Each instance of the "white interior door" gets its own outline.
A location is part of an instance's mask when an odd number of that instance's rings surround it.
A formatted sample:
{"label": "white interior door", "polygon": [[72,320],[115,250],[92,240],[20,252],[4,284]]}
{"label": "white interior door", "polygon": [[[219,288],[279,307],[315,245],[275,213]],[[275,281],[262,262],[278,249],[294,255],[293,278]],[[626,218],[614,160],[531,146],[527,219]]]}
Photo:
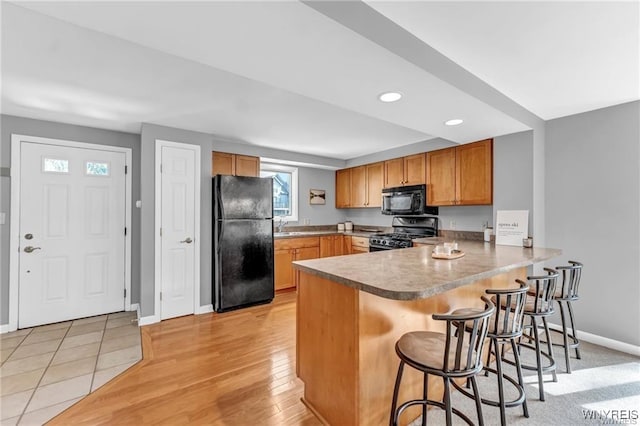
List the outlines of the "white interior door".
{"label": "white interior door", "polygon": [[196,152],[192,149],[184,149],[172,146],[162,146],[161,152],[161,287],[160,291],[161,311],[161,320],[194,313],[194,292],[198,291],[195,280],[196,256],[195,232],[196,226],[196,203],[195,192],[196,186],[195,179],[200,177],[196,175]]}
{"label": "white interior door", "polygon": [[126,158],[125,153],[25,142],[21,145],[19,226],[20,242],[19,267],[19,292],[18,327],[22,328],[123,310],[125,303],[125,241],[126,199],[125,170]]}

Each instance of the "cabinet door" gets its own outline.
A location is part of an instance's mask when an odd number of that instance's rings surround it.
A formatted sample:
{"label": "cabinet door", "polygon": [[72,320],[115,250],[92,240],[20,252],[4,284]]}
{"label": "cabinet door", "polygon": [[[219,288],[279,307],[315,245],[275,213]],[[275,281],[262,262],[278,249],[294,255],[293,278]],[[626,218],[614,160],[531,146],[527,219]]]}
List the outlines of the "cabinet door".
{"label": "cabinet door", "polygon": [[212,175],[218,175],[216,174],[227,175],[235,175],[235,166],[234,155],[226,153],[218,152],[212,152]]}
{"label": "cabinet door", "polygon": [[426,156],[427,160],[427,204],[434,206],[446,206],[455,204],[456,196],[456,148],[450,148],[428,152]]}
{"label": "cabinet door", "polygon": [[343,248],[344,241],[342,235],[329,235],[325,236],[321,236],[320,238],[319,257],[339,256],[344,254],[344,246]]}
{"label": "cabinet door", "polygon": [[340,256],[344,254],[344,237],[341,235],[334,235],[333,238],[334,256]]}
{"label": "cabinet door", "polygon": [[381,207],[381,200],[382,198],[381,193],[384,183],[384,163],[382,162],[375,163],[366,165],[366,201],[365,203],[366,207]]}
{"label": "cabinet door", "polygon": [[352,254],[352,247],[351,249],[352,243],[352,236],[348,235],[344,235],[346,236],[343,236],[343,254],[346,255]]}
{"label": "cabinet door", "polygon": [[296,249],[295,261],[296,260],[302,260],[315,259],[320,257],[319,247],[315,246],[317,247],[307,247]]}
{"label": "cabinet door", "polygon": [[324,258],[322,257],[327,257],[334,256],[334,243],[333,236],[329,235],[330,236],[321,236],[320,238],[319,257]]}
{"label": "cabinet door", "polygon": [[274,252],[274,276],[275,290],[279,290],[294,287],[293,270],[291,262],[294,260],[295,249],[284,249],[278,250],[277,248]]}
{"label": "cabinet door", "polygon": [[366,207],[366,167],[364,166],[357,167],[351,168],[350,191],[350,207]]}
{"label": "cabinet door", "polygon": [[425,183],[425,155],[426,154],[422,153],[404,157],[404,185],[416,185]]}
{"label": "cabinet door", "polygon": [[492,205],[492,140],[490,139],[456,147],[456,194],[457,204],[464,205]]}
{"label": "cabinet door", "polygon": [[241,155],[235,154],[235,176],[247,176],[258,177],[260,174],[260,161],[259,157]]}
{"label": "cabinet door", "polygon": [[336,201],[335,199],[336,208],[346,208],[350,206],[350,199],[351,177],[351,169],[336,170]]}
{"label": "cabinet door", "polygon": [[385,188],[402,186],[404,182],[404,158],[398,158],[396,159],[388,160],[384,162],[384,186]]}

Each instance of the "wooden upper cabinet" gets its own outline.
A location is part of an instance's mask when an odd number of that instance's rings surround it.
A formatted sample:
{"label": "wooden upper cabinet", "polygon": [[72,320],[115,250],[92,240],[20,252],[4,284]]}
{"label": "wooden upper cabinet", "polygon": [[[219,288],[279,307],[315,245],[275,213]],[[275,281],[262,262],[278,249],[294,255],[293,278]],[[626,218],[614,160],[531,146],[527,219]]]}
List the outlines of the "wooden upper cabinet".
{"label": "wooden upper cabinet", "polygon": [[488,205],[492,204],[493,171],[492,166],[492,139],[481,141],[450,148],[434,151],[427,153],[427,204],[435,206],[460,205]]}
{"label": "wooden upper cabinet", "polygon": [[366,166],[366,207],[381,207],[382,194],[381,194],[384,183],[384,162],[379,162],[377,163],[367,164]]}
{"label": "wooden upper cabinet", "polygon": [[212,154],[212,175],[222,174],[220,175],[249,176],[258,177],[260,174],[260,161],[259,157],[248,156],[244,155],[219,152],[214,151]]}
{"label": "wooden upper cabinet", "polygon": [[404,159],[402,158],[393,159],[384,161],[384,188],[402,186],[404,181]]}
{"label": "wooden upper cabinet", "polygon": [[425,154],[421,153],[413,155],[384,161],[384,186],[385,188],[409,185],[425,184]]}
{"label": "wooden upper cabinet", "polygon": [[248,156],[242,155],[235,155],[235,176],[247,176],[260,177],[260,161],[259,157]]}
{"label": "wooden upper cabinet", "polygon": [[456,153],[455,149],[448,148],[429,152],[426,154],[427,162],[427,205],[440,206],[454,205],[456,200]]}
{"label": "wooden upper cabinet", "polygon": [[351,169],[336,170],[336,177],[335,181],[336,191],[335,208],[345,208],[350,207],[351,178]]}
{"label": "wooden upper cabinet", "polygon": [[350,170],[350,196],[348,206],[353,208],[364,207],[380,207],[381,203],[381,191],[383,186],[384,166],[384,162],[379,162],[351,168],[346,170]]}
{"label": "wooden upper cabinet", "polygon": [[403,158],[404,174],[404,181],[403,185],[412,185],[425,184],[425,156],[424,152],[419,154],[412,155]]}
{"label": "wooden upper cabinet", "polygon": [[350,200],[349,207],[366,207],[367,198],[366,167],[364,166],[360,166],[351,168],[350,193]]}
{"label": "wooden upper cabinet", "polygon": [[462,205],[488,205],[492,204],[493,171],[492,164],[492,139],[481,141],[456,147],[456,194],[457,204]]}
{"label": "wooden upper cabinet", "polygon": [[234,154],[225,153],[219,152],[212,152],[212,175],[214,176],[218,174],[225,175],[234,175],[235,167],[235,158]]}

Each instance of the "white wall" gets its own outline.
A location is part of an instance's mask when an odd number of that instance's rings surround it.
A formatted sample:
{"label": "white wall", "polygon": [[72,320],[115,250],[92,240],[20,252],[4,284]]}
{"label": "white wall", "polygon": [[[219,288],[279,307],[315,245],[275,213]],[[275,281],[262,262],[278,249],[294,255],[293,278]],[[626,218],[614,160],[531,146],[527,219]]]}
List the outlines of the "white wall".
{"label": "white wall", "polygon": [[584,263],[579,302],[574,305],[579,330],[638,346],[640,342],[640,147],[640,101],[548,121],[546,131],[546,245],[563,249],[563,256],[550,263],[553,267],[572,259]]}

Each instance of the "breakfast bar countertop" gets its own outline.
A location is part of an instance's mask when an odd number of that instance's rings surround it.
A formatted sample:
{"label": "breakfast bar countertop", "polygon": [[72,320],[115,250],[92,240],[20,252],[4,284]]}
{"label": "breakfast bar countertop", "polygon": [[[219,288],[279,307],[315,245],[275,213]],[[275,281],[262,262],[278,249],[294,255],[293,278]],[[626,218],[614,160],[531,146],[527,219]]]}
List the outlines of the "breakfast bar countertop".
{"label": "breakfast bar countertop", "polygon": [[472,282],[491,277],[517,268],[521,268],[559,256],[562,252],[558,249],[546,248],[527,248],[512,246],[499,246],[488,243],[472,241],[459,242],[459,249],[465,253],[464,257],[452,260],[432,259],[431,254],[433,247],[426,246],[316,259],[293,262],[294,267],[302,271],[360,290],[388,299],[401,300],[415,300],[430,297]]}

